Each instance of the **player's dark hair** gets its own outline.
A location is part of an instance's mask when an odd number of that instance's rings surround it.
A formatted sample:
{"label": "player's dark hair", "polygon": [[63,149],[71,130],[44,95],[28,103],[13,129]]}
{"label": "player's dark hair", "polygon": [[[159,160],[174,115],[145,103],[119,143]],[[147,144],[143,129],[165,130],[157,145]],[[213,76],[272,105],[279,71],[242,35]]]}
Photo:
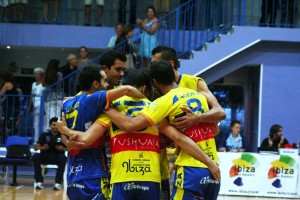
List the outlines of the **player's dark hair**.
{"label": "player's dark hair", "polygon": [[101,57],[99,63],[101,65],[106,66],[109,70],[113,64],[114,66],[115,61],[118,59],[123,62],[126,62],[127,60],[126,55],[124,53],[114,50],[111,50],[104,52]]}
{"label": "player's dark hair", "polygon": [[90,90],[93,82],[96,81],[100,81],[101,77],[102,79],[101,72],[100,74],[101,68],[98,66],[87,66],[80,71],[78,81],[79,79],[79,84],[82,91],[86,91]]}
{"label": "player's dark hair", "polygon": [[162,85],[168,85],[172,84],[175,80],[175,75],[171,66],[171,64],[165,61],[159,61],[155,62],[152,62],[151,65],[150,70],[150,74],[151,78],[156,80],[156,81]]}
{"label": "player's dark hair", "polygon": [[174,69],[177,70],[180,66],[177,56],[177,54],[174,48],[166,46],[158,46],[152,50],[152,56],[158,53],[161,53],[161,56],[164,61],[172,61],[170,60],[174,61]]}
{"label": "player's dark hair", "polygon": [[149,70],[145,69],[141,69],[137,70],[136,69],[133,69],[129,70],[125,80],[124,83],[126,85],[130,85],[134,87],[138,88],[142,86],[146,85],[148,91],[151,90],[152,84],[151,85],[151,80]]}

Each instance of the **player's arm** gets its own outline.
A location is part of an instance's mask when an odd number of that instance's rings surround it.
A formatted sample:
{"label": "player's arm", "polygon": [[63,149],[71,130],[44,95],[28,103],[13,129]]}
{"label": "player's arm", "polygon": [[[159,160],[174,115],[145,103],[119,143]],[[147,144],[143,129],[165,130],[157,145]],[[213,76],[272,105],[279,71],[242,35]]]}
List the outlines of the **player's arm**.
{"label": "player's arm", "polygon": [[184,134],[177,130],[177,129],[170,125],[166,125],[159,130],[169,138],[174,141],[175,144],[181,148],[181,149],[200,161],[206,165],[216,180],[220,180],[220,170],[217,164],[207,156],[197,144],[190,138]]}
{"label": "player's arm", "polygon": [[86,149],[90,147],[86,147],[86,145],[84,143],[76,141],[74,139],[66,137],[66,136],[62,134],[61,137],[62,141],[65,145],[66,146],[68,151],[73,150],[77,150]]}
{"label": "player's arm", "polygon": [[208,88],[206,84],[203,81],[199,80],[198,83],[198,92],[201,92],[206,98],[208,102],[210,109],[208,112],[199,114],[195,114],[191,112],[188,111],[189,109],[185,107],[182,107],[182,110],[188,114],[182,117],[175,119],[176,127],[179,129],[183,129],[189,128],[197,124],[202,123],[217,123],[226,118],[226,115],[223,109],[219,104],[216,98],[215,97]]}
{"label": "player's arm", "polygon": [[90,128],[85,132],[73,130],[68,127],[65,118],[63,111],[62,114],[62,119],[57,121],[57,126],[56,126],[60,133],[66,136],[84,144],[84,147],[88,147],[90,146],[105,133],[106,129],[106,128],[101,125],[101,124],[94,122]]}
{"label": "player's arm", "polygon": [[123,130],[127,132],[132,132],[140,130],[152,125],[150,123],[143,115],[139,114],[135,117],[130,117],[122,114],[116,110],[111,108],[109,110],[105,111],[106,114],[116,126]]}
{"label": "player's arm", "polygon": [[109,91],[109,100],[112,101],[113,101],[125,95],[136,98],[143,98],[144,96],[141,92],[134,87],[126,85],[127,86],[118,87],[120,88],[113,89]]}

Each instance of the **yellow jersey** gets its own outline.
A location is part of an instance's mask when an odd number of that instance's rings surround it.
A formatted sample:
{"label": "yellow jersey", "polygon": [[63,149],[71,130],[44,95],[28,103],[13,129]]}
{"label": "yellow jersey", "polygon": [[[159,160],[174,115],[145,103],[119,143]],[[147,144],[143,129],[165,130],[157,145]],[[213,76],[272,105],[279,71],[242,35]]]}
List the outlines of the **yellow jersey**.
{"label": "yellow jersey", "polygon": [[[134,181],[140,181],[161,182],[160,167],[160,145],[158,129],[154,126],[151,126],[143,130],[132,133],[128,133],[120,129],[112,123],[110,119],[106,115],[102,114],[98,118],[96,122],[109,129],[110,134],[111,160],[111,183]],[[128,116],[134,117],[145,107],[151,102],[147,99],[136,99],[128,96],[124,96],[113,102],[113,107],[120,112]]]}
{"label": "yellow jersey", "polygon": [[177,85],[180,87],[192,89],[196,91],[198,90],[198,82],[199,80],[206,84],[206,83],[202,78],[193,76],[192,75],[184,74],[180,74],[178,81],[177,80]]}
{"label": "yellow jersey", "polygon": [[[141,111],[141,113],[149,122],[152,125],[156,124],[166,119],[168,120],[170,124],[173,124],[175,118],[182,116],[183,112],[181,109],[182,106],[186,106],[190,108],[195,114],[204,113],[209,110],[207,101],[204,95],[194,90],[180,87],[176,87],[171,89],[168,93],[154,101]],[[218,163],[217,152],[214,137],[212,129],[211,124],[203,123],[190,128],[185,131],[185,134],[195,141],[198,146],[212,159]],[[187,153],[181,150],[176,160],[175,164],[181,166],[202,167],[207,168],[207,166],[203,163],[191,156]]]}

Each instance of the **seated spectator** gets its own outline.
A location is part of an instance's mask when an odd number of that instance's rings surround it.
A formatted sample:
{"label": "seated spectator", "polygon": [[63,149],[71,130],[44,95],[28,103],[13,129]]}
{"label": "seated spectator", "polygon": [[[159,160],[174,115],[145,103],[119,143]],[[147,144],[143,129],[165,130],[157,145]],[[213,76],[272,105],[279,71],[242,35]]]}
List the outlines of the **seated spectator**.
{"label": "seated spectator", "polygon": [[[24,18],[25,20],[25,16],[26,10],[27,0],[10,0],[10,4],[12,5],[13,10],[13,14],[14,18],[13,21],[16,22],[23,22]],[[18,15],[19,12],[19,17]]]}
{"label": "seated spectator", "polygon": [[41,168],[41,164],[53,164],[58,165],[58,167],[55,179],[55,184],[52,190],[60,190],[62,186],[61,185],[63,180],[63,176],[67,159],[65,153],[66,148],[61,139],[61,134],[57,131],[56,124],[58,119],[59,118],[55,117],[50,119],[49,126],[50,124],[50,131],[42,133],[34,147],[35,150],[40,150],[40,153],[35,153],[32,158],[34,169],[34,176],[36,183],[35,189],[43,189],[43,177]]}
{"label": "seated spectator", "polygon": [[236,152],[242,152],[247,151],[247,142],[245,137],[241,134],[240,135],[240,130],[241,126],[240,121],[236,120],[232,120],[230,126],[232,132],[231,132],[227,138],[225,136],[223,139],[219,148],[219,151]]}
{"label": "seated spectator", "polygon": [[45,73],[44,69],[40,68],[35,68],[34,70],[34,74],[36,82],[33,82],[31,92],[31,94],[34,96],[30,99],[28,107],[27,112],[30,112],[32,109],[33,107],[34,119],[34,123],[33,121],[34,127],[34,133],[35,131],[34,137],[34,141],[37,141],[39,134],[40,116],[41,102],[41,98],[43,90],[45,89],[44,84],[44,77]]}
{"label": "seated spectator", "polygon": [[134,68],[135,65],[133,53],[134,47],[131,42],[130,39],[131,35],[132,36],[134,28],[130,25],[126,25],[122,28],[122,32],[121,36],[118,37],[115,44],[117,50],[125,54],[127,58],[127,63],[126,61],[127,69]]}
{"label": "seated spectator", "polygon": [[[91,15],[91,10],[92,0],[86,0],[84,1],[85,7],[85,25],[90,26],[91,24],[91,19],[90,21]],[[97,26],[102,26],[102,19],[104,3],[104,0],[96,0],[98,7],[98,17]]]}
{"label": "seated spectator", "polygon": [[283,133],[283,128],[281,125],[275,124],[271,126],[269,134],[269,137],[265,138],[262,143],[259,149],[261,151],[278,151],[278,148],[283,148],[285,144],[289,144],[288,140],[284,138]]}
{"label": "seated spectator", "polygon": [[118,23],[115,25],[115,29],[116,35],[111,36],[111,37],[107,46],[109,48],[113,48],[115,45],[116,41],[119,36],[121,36],[122,32],[122,26],[124,26],[120,23]]}
{"label": "seated spectator", "polygon": [[[59,14],[60,9],[61,11],[61,0],[54,0],[54,15],[53,22],[57,24],[60,23]],[[48,15],[49,13],[49,0],[43,0],[43,18],[42,23],[47,24],[49,23]]]}

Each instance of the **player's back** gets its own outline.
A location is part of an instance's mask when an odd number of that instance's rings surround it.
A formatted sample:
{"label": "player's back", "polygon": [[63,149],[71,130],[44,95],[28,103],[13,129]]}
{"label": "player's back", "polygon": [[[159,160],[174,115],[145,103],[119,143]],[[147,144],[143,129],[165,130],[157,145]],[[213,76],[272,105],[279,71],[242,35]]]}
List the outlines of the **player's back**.
{"label": "player's back", "polygon": [[[207,101],[204,95],[194,90],[192,90],[187,88],[178,87],[171,89],[168,93],[156,100],[145,109],[141,112],[147,119],[151,119],[153,124],[159,123],[162,119],[167,118],[170,123],[173,124],[175,118],[182,116],[184,114],[180,107],[185,106],[190,108],[194,114],[198,114],[207,112],[209,110]],[[214,135],[211,129],[211,124],[206,124],[202,123],[186,130],[185,133],[198,144],[202,150],[214,160],[217,161],[217,157],[214,138]],[[182,150],[177,158],[176,164],[183,166],[205,167],[207,166],[195,159],[191,156],[183,151]]]}
{"label": "player's back", "polygon": [[[106,118],[100,117],[99,119],[102,125],[110,123],[110,141],[112,157],[111,172],[111,183],[134,181],[144,181],[159,182],[161,181],[160,174],[160,165],[159,154],[160,154],[158,130],[155,126],[151,126],[145,129],[131,133],[126,132],[113,125],[107,117]],[[117,110],[126,115],[132,117],[136,116],[139,112],[141,110],[151,102],[147,99],[137,99],[130,97],[124,96],[113,102],[113,107]]]}

